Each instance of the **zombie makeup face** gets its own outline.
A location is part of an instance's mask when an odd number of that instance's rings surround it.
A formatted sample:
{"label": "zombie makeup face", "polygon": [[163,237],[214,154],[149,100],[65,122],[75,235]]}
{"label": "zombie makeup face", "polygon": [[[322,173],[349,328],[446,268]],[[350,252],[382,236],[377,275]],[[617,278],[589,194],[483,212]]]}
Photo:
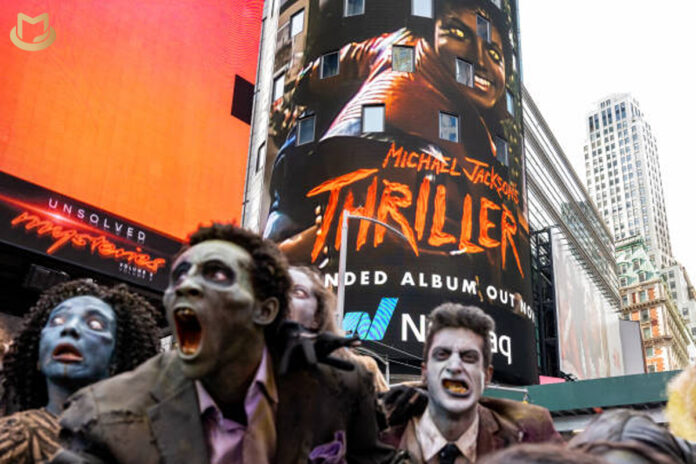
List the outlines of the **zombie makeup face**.
{"label": "zombie makeup face", "polygon": [[39,347],[39,368],[49,381],[57,384],[77,386],[89,384],[108,377],[110,365],[115,345],[117,323],[114,311],[108,304],[96,297],[84,295],[67,299],[53,309],[45,326],[42,330]]}
{"label": "zombie makeup face", "polygon": [[302,271],[292,268],[289,271],[292,281],[292,286],[290,292],[289,319],[297,322],[310,329],[317,329],[316,314],[318,307],[318,302],[313,290],[313,283],[310,277]]}
{"label": "zombie makeup face", "polygon": [[458,9],[454,8],[447,11],[437,20],[435,28],[435,46],[442,60],[450,66],[454,67],[456,57],[473,65],[474,72],[473,87],[462,85],[462,91],[478,106],[488,109],[492,108],[503,94],[505,87],[505,67],[502,38],[499,30],[483,11],[470,8]]}
{"label": "zombie makeup face", "polygon": [[482,337],[470,330],[462,328],[444,328],[434,335],[423,372],[424,377],[426,378],[430,405],[436,413],[455,418],[464,414],[476,407],[477,403],[481,396],[487,380],[482,351],[483,341]]}
{"label": "zombie makeup face", "polygon": [[247,251],[231,242],[212,240],[200,243],[188,249],[174,263],[169,286],[164,294],[164,301],[170,325],[175,332],[178,345],[178,353],[186,377],[200,379],[218,371],[222,367],[243,356],[252,344],[263,338],[263,326],[271,323],[273,315],[262,314],[259,309],[262,303],[256,302],[250,274],[252,259]]}

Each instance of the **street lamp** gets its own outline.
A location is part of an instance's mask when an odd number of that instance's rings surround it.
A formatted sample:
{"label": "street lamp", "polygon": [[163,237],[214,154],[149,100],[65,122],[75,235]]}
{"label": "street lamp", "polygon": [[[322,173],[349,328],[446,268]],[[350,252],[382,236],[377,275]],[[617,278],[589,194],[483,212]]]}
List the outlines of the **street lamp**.
{"label": "street lamp", "polygon": [[341,230],[341,242],[339,254],[338,284],[337,307],[337,312],[336,316],[338,320],[339,327],[342,327],[342,323],[344,314],[345,284],[345,279],[348,233],[348,219],[356,219],[369,221],[379,225],[387,229],[408,242],[407,237],[401,232],[395,228],[383,222],[373,218],[364,216],[351,214],[347,211],[343,211]]}

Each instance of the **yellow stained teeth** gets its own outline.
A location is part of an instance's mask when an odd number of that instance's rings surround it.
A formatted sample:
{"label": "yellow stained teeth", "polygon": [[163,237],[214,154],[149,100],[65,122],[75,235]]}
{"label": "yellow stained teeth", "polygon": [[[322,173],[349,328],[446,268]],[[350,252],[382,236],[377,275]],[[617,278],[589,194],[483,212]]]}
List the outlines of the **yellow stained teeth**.
{"label": "yellow stained teeth", "polygon": [[459,382],[447,380],[443,382],[443,385],[447,390],[452,392],[456,394],[465,394],[469,391],[468,390],[464,385],[463,383]]}

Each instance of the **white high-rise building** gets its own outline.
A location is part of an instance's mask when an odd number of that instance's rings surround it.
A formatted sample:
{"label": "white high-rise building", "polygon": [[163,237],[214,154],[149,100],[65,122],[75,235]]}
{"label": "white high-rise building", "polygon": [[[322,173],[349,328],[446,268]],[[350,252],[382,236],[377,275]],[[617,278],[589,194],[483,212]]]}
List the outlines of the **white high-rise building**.
{"label": "white high-rise building", "polygon": [[666,215],[662,181],[657,145],[650,125],[645,118],[636,99],[628,94],[614,94],[600,101],[587,116],[586,132],[587,136],[584,151],[587,186],[591,196],[607,225],[617,241],[633,236],[641,236],[647,246],[649,259],[658,270],[674,265]]}

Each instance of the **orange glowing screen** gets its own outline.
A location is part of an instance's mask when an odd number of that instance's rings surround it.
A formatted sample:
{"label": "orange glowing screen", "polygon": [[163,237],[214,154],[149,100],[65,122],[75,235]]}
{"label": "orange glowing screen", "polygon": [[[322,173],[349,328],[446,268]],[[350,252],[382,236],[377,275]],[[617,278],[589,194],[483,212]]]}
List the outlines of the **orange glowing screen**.
{"label": "orange glowing screen", "polygon": [[[174,2],[158,0],[111,0],[107,1],[67,0],[22,1],[0,2],[0,170],[182,239],[202,221],[240,219],[250,126],[231,115],[235,75],[254,83],[263,0],[181,0]],[[55,30],[55,42],[41,51],[29,51],[18,48],[10,37],[16,35],[19,13],[33,19],[47,12],[50,26]],[[43,37],[45,24],[24,22],[21,39],[28,43]]]}

